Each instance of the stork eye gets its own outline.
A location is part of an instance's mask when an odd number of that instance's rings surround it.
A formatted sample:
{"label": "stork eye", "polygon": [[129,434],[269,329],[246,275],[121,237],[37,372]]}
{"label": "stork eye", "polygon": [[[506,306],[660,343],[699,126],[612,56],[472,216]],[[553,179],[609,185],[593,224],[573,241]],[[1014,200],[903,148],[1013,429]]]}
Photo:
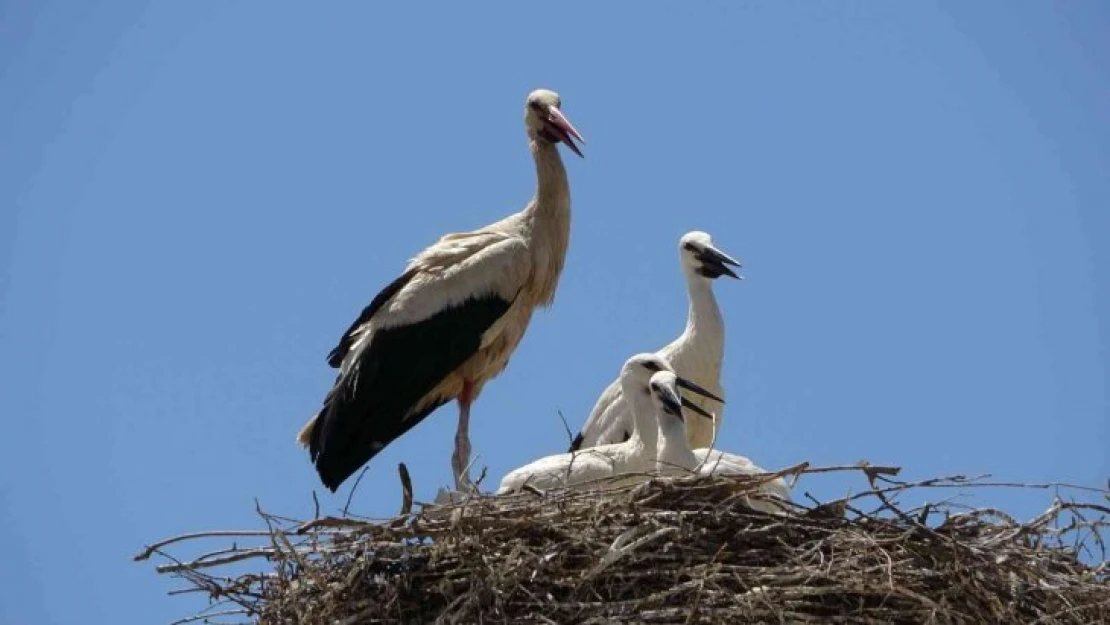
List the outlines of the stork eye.
{"label": "stork eye", "polygon": [[658,363],[654,362],[649,362],[645,364],[645,368],[653,372],[658,372],[662,370]]}
{"label": "stork eye", "polygon": [[693,242],[687,242],[683,244],[683,248],[688,251],[696,251],[697,249]]}
{"label": "stork eye", "polygon": [[538,100],[534,100],[530,102],[529,101],[529,106],[534,110],[538,111],[542,111],[542,105]]}

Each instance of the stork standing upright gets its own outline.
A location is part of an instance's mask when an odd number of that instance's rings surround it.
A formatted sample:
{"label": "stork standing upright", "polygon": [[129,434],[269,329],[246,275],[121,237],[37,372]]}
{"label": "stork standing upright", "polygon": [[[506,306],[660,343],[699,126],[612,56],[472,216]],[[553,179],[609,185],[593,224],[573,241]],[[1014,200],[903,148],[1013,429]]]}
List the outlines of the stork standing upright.
{"label": "stork standing upright", "polygon": [[[510,472],[503,478],[497,493],[504,494],[517,490],[526,484],[543,489],[578,486],[602,478],[629,473],[643,473],[655,469],[660,416],[654,409],[650,395],[656,390],[651,385],[655,373],[666,372],[672,377],[674,385],[714,399],[721,400],[703,387],[675,375],[667,361],[656,354],[636,354],[622,366],[619,382],[631,398],[635,417],[633,431],[628,439],[618,443],[596,446],[589,449],[544,457]],[[710,421],[713,417],[702,410],[688,398],[675,398],[670,408],[678,411],[684,405]]]}
{"label": "stork standing upright", "polygon": [[[742,279],[730,266],[740,268],[741,264],[714,246],[710,234],[694,230],[681,237],[679,249],[682,269],[686,279],[689,303],[688,321],[685,330],[676,340],[656,352],[670,363],[676,373],[723,397],[724,392],[720,382],[724,348],[724,324],[711,283],[724,274],[736,279]],[[633,426],[633,414],[618,380],[610,384],[601,394],[585,424],[570,446],[571,451],[624,440],[630,436]],[[685,425],[690,448],[710,447],[723,414],[723,404],[703,397],[691,399],[701,408],[717,415],[715,420],[691,419]]]}
{"label": "stork standing upright", "polygon": [[511,355],[522,338],[535,308],[551,305],[567,252],[570,222],[570,193],[566,172],[556,144],[561,142],[581,157],[582,153],[574,141],[585,141],[562,112],[560,96],[543,88],[527,95],[524,120],[537,173],[536,194],[522,211],[472,232],[448,234],[412,259],[402,274],[377,294],[343,335],[328,356],[328,363],[340,372],[321,409],[298,434],[298,441],[306,447],[324,485],[333,492],[357,469],[452,398],[458,401],[459,415],[452,465],[457,489],[467,486],[470,449],[468,430],[471,405],[486,383],[505,368]]}

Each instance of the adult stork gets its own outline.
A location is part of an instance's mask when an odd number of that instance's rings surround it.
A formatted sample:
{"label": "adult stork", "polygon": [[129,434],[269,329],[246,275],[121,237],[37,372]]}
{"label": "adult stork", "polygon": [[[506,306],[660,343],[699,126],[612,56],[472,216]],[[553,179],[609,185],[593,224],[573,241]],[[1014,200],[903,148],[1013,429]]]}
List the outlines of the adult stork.
{"label": "adult stork", "polygon": [[559,94],[542,88],[527,95],[524,121],[537,173],[536,193],[523,210],[472,232],[448,234],[413,258],[401,275],[379,292],[346,331],[326,360],[340,372],[322,407],[297,436],[307,449],[323,484],[333,492],[360,467],[452,398],[458,402],[459,414],[452,464],[457,489],[467,485],[470,448],[468,430],[471,406],[485,384],[504,369],[525,332],[534,309],[551,305],[563,267],[569,238],[570,194],[566,171],[556,144],[563,143],[580,157],[582,153],[574,140],[585,141],[561,110]]}
{"label": "adult stork", "polygon": [[[626,393],[633,398],[634,427],[629,438],[622,442],[597,446],[584,450],[548,456],[511,471],[502,480],[497,493],[504,494],[517,490],[527,484],[542,489],[582,486],[601,478],[626,474],[644,473],[655,468],[660,415],[653,406],[652,394],[657,390],[652,385],[653,375],[662,372],[671,373],[675,385],[720,401],[719,397],[690,381],[673,375],[673,371],[665,359],[655,354],[637,354],[629,359],[622,367],[619,380]],[[712,416],[702,410],[689,399],[683,397],[667,404],[672,411],[682,405],[710,420]]]}
{"label": "adult stork", "polygon": [[[724,323],[712,287],[713,281],[722,276],[742,279],[731,267],[741,267],[740,263],[716,247],[708,233],[693,230],[681,237],[679,246],[681,266],[686,279],[689,305],[687,327],[677,339],[656,352],[670,363],[676,373],[723,397],[724,392],[720,382],[724,347]],[[618,379],[603,391],[582,429],[570,446],[571,451],[624,440],[631,435],[633,416]],[[723,412],[723,405],[709,398],[693,398],[699,407],[717,415],[714,420],[690,419],[685,425],[690,448],[702,448],[711,446]]]}

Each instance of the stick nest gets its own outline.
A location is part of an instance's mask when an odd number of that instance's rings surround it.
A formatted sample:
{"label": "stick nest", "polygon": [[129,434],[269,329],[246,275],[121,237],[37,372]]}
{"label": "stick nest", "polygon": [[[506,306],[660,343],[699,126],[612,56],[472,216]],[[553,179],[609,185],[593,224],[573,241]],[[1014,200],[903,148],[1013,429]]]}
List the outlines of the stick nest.
{"label": "stick nest", "polygon": [[[521,493],[508,496],[475,495],[456,505],[423,506],[411,513],[411,487],[403,470],[406,498],[402,516],[380,523],[348,516],[318,518],[303,524],[259,511],[267,527],[262,531],[201,533],[173,538],[147,548],[136,559],[159,555],[167,561],[156,570],[184,578],[189,587],[176,592],[208,593],[210,607],[180,622],[255,622],[263,624],[460,623],[799,623],[1110,623],[1110,573],[1101,536],[1110,521],[1107,492],[1083,489],[1100,503],[1061,499],[1058,485],[1023,486],[952,477],[909,483],[892,479],[899,469],[867,466],[811,468],[802,466],[768,476],[660,479],[608,492]],[[857,470],[866,478],[866,490],[850,497],[818,505],[795,505],[788,515],[753,511],[749,499],[759,484],[776,475],[838,471]],[[904,510],[898,499],[927,488],[967,489],[988,486],[1057,489],[1052,505],[1033,520],[1023,523],[998,510],[965,508],[950,501]],[[254,536],[255,546],[232,545],[185,562],[168,553],[167,546]],[[267,560],[263,571],[217,576],[253,557]]]}

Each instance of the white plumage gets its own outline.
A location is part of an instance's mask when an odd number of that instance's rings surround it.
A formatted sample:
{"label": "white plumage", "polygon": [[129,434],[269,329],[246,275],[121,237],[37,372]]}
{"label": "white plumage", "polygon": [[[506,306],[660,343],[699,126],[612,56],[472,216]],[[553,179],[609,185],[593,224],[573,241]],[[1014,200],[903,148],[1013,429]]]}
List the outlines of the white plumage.
{"label": "white plumage", "polygon": [[[690,449],[681,414],[677,408],[677,392],[674,373],[664,371],[653,375],[650,382],[652,397],[658,416],[657,472],[662,475],[683,477],[695,473],[699,475],[756,475],[767,473],[745,457],[713,449],[702,448],[695,450]],[[791,498],[790,489],[785,480],[780,477],[762,484],[759,489],[760,496],[747,498],[748,505],[754,509],[772,513],[779,513],[786,509],[765,495],[770,495],[789,502]]]}
{"label": "white plumage", "polygon": [[380,292],[349,327],[327,359],[340,372],[321,409],[300,432],[297,439],[307,447],[323,483],[333,491],[363,464],[452,398],[459,402],[459,419],[452,465],[458,489],[469,482],[466,473],[470,452],[468,429],[470,406],[487,382],[502,371],[524,334],[534,310],[551,304],[564,263],[569,237],[570,199],[568,179],[556,144],[562,143],[581,156],[573,138],[582,139],[561,111],[560,96],[548,90],[536,90],[526,100],[525,123],[537,169],[537,191],[524,210],[472,232],[448,234],[413,258],[401,275]]}
{"label": "white plumage", "polygon": [[[656,472],[662,475],[678,475],[689,474],[698,463],[688,444],[686,432],[685,420],[680,409],[683,398],[677,388],[677,377],[673,372],[663,371],[653,375],[649,383],[651,391],[651,400],[657,417],[658,431],[656,462]],[[712,419],[712,415],[701,413],[707,418]],[[700,412],[700,407],[694,410]]]}
{"label": "white plumage", "polygon": [[[624,390],[632,400],[634,423],[630,437],[623,442],[593,447],[589,449],[544,457],[512,471],[503,478],[497,493],[502,494],[518,490],[526,484],[542,490],[579,487],[599,479],[625,474],[629,474],[628,481],[643,479],[645,473],[655,469],[659,428],[658,416],[652,404],[653,393],[649,386],[654,374],[663,371],[673,374],[668,363],[656,354],[638,354],[629,359],[622,368],[619,380]],[[675,378],[673,383],[698,393],[712,394],[698,386],[680,378]],[[611,487],[626,483],[623,479],[605,483]],[[688,406],[696,406],[692,403],[675,400]]]}
{"label": "white plumage", "polygon": [[[695,471],[700,475],[754,475],[768,473],[763,469],[759,467],[746,457],[713,449],[701,448],[693,450],[692,454],[696,460]],[[766,495],[771,495],[786,501],[791,501],[791,491],[785,480],[781,476],[760,485],[759,492]],[[779,513],[786,509],[782,506],[775,505],[772,500],[764,499],[758,497],[749,499],[750,506],[754,509],[772,513]]]}
{"label": "white plumage", "polygon": [[[740,278],[729,266],[740,267],[740,263],[715,247],[709,234],[693,230],[680,239],[680,259],[688,290],[689,310],[686,328],[676,340],[656,352],[668,361],[678,375],[708,389],[718,396],[725,396],[720,381],[724,349],[724,324],[712,287],[712,281],[723,275]],[[614,381],[601,394],[582,429],[572,444],[571,451],[622,441],[628,436],[632,428],[632,409],[625,399],[619,381]],[[703,409],[716,414],[716,422],[692,419],[686,421],[687,438],[692,449],[711,446],[723,413],[723,403],[699,397],[691,399]]]}

